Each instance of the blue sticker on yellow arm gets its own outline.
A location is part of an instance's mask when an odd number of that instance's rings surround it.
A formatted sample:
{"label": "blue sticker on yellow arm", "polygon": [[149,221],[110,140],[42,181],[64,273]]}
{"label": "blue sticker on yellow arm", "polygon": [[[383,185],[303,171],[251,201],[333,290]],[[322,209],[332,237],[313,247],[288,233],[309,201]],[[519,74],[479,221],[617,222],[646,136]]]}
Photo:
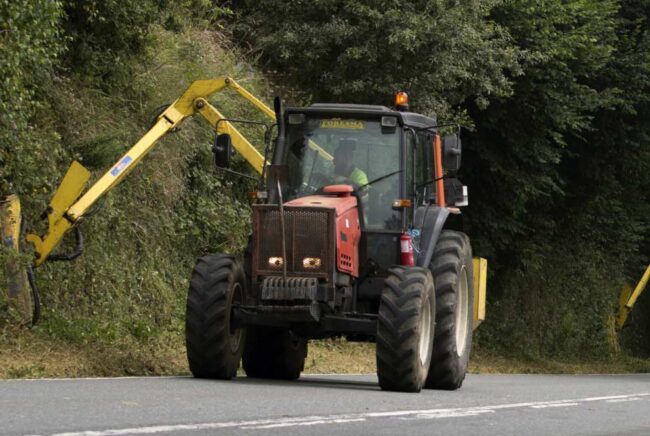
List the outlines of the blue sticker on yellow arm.
{"label": "blue sticker on yellow arm", "polygon": [[132,161],[131,157],[127,155],[110,171],[111,175],[115,177],[121,173]]}

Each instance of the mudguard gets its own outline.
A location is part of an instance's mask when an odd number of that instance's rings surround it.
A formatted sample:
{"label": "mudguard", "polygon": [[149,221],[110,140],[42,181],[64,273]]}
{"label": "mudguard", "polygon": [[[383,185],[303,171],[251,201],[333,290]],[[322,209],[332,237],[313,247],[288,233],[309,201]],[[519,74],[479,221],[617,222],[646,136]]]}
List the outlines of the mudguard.
{"label": "mudguard", "polygon": [[428,267],[431,261],[435,246],[449,214],[448,209],[433,205],[421,206],[417,208],[414,223],[414,228],[420,230],[419,252],[416,263],[419,267]]}

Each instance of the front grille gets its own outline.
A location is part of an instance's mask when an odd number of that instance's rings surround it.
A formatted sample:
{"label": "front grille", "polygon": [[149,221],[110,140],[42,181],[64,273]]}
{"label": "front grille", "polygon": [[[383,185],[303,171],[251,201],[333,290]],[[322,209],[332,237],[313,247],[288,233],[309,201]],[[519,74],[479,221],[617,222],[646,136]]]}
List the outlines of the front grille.
{"label": "front grille", "polygon": [[[286,259],[282,260],[287,264],[287,272],[304,276],[326,276],[333,263],[331,259],[335,242],[332,235],[333,221],[333,211],[328,209],[307,208],[299,207],[285,207]],[[259,274],[276,274],[281,273],[283,269],[282,264],[269,265],[269,258],[282,258],[282,236],[280,214],[277,206],[262,205],[254,207],[254,218],[256,246],[256,269]],[[307,268],[303,265],[303,259],[314,258],[320,259],[320,266]]]}

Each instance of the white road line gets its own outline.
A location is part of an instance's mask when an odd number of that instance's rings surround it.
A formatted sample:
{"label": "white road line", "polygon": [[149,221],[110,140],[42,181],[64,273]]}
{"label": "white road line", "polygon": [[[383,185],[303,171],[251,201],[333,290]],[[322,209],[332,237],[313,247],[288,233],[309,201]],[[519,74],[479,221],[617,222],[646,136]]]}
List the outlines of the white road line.
{"label": "white road line", "polygon": [[338,424],[365,421],[369,419],[386,418],[409,419],[437,419],[459,417],[475,416],[486,413],[494,413],[498,410],[525,408],[539,409],[549,407],[558,407],[575,406],[590,402],[619,400],[638,399],[650,396],[650,392],[632,394],[582,398],[539,402],[530,402],[459,408],[415,410],[407,410],[319,416],[289,417],[239,421],[153,426],[103,430],[99,431],[86,431],[59,433],[53,436],[114,436],[134,434],[149,434],[184,431],[212,430],[228,428],[251,429],[265,429],[285,427]]}
{"label": "white road line", "polygon": [[531,408],[537,409],[550,408],[566,407],[577,406],[580,404],[576,402],[562,402],[564,403],[550,404],[543,404],[531,406]]}
{"label": "white road line", "polygon": [[249,426],[245,426],[239,427],[242,429],[266,429],[287,427],[296,426],[307,426],[323,424],[337,424],[355,422],[361,422],[367,420],[364,418],[343,418],[339,419],[319,419],[308,421],[289,423],[283,423],[260,425]]}
{"label": "white road line", "polygon": [[632,397],[630,398],[626,398],[614,399],[606,400],[607,403],[613,403],[624,402],[637,401],[642,400],[642,398],[636,397]]}
{"label": "white road line", "polygon": [[423,413],[410,417],[401,417],[396,419],[406,420],[429,419],[435,419],[450,418],[461,417],[476,416],[482,414],[495,413],[495,410],[441,410],[434,413]]}

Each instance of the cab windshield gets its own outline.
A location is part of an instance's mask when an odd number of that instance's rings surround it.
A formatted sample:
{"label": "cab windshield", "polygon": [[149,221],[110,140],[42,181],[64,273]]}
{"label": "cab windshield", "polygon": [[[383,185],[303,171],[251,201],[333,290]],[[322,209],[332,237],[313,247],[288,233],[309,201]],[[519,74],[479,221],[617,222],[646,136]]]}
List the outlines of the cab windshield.
{"label": "cab windshield", "polygon": [[399,229],[401,225],[400,215],[392,209],[392,202],[399,197],[400,165],[400,144],[399,129],[395,127],[382,127],[379,119],[362,119],[308,116],[297,118],[301,122],[292,124],[290,120],[287,126],[286,153],[286,161],[289,172],[289,179],[284,189],[286,200],[322,192],[324,186],[335,184],[348,184],[359,190],[364,216],[364,222],[367,229]]}

